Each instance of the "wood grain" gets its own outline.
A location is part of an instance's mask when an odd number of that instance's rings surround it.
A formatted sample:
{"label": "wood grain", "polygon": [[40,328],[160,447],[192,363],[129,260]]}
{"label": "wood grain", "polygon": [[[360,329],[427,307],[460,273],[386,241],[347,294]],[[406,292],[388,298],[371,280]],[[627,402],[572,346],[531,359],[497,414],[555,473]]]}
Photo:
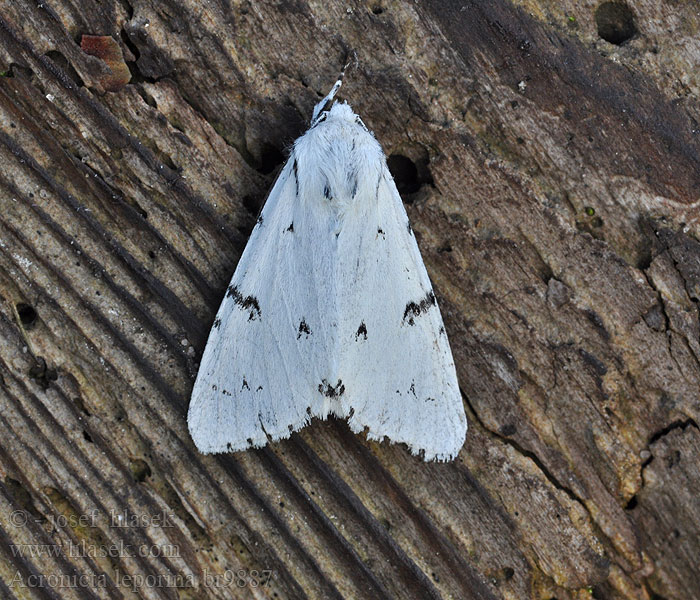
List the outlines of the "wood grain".
{"label": "wood grain", "polygon": [[[698,597],[700,352],[700,143],[699,19],[692,3],[633,3],[633,37],[618,46],[600,38],[595,2],[581,1],[312,2],[65,0],[19,1],[0,5],[0,596],[10,598],[282,598],[683,599]],[[399,168],[395,173],[441,307],[456,362],[470,428],[464,449],[452,464],[424,464],[401,446],[366,441],[338,420],[318,421],[280,444],[230,455],[201,456],[190,441],[185,420],[191,387],[214,314],[285,153],[353,49],[359,58],[341,90]],[[84,36],[109,36],[109,62],[80,48]]]}

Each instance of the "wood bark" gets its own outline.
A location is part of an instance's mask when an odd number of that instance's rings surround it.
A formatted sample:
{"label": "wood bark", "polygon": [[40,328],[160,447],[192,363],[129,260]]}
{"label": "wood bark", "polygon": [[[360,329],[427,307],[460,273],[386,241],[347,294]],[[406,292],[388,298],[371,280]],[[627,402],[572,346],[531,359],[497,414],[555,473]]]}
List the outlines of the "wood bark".
{"label": "wood bark", "polygon": [[[700,21],[694,3],[641,1],[604,7],[584,0],[366,2],[141,0],[1,0],[0,19],[0,596],[8,598],[275,598],[684,599],[700,597],[700,431],[700,241],[700,77]],[[387,151],[438,298],[452,346],[470,428],[461,455],[451,464],[423,463],[401,446],[366,441],[340,420],[316,421],[289,440],[258,450],[213,456],[200,456],[189,437],[185,420],[189,396],[209,327],[289,143],[305,130],[314,104],[327,92],[351,51],[358,55],[341,91]]]}

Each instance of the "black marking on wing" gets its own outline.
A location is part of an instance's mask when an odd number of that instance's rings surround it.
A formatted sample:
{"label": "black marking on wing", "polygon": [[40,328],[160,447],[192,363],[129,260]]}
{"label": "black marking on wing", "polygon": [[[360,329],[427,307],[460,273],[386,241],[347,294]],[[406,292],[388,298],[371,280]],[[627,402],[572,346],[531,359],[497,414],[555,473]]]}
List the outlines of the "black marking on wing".
{"label": "black marking on wing", "polygon": [[441,326],[439,329],[439,334],[444,335],[446,334],[444,326]]}
{"label": "black marking on wing", "polygon": [[255,224],[262,225],[264,219],[263,218],[262,214],[260,214],[257,219]]}
{"label": "black marking on wing", "polygon": [[215,384],[212,385],[212,390],[214,391],[218,391],[218,386]]}
{"label": "black marking on wing", "polygon": [[383,229],[382,228],[378,228],[377,230],[377,234],[380,235],[382,235],[383,239],[385,239],[385,233]]}
{"label": "black marking on wing", "polygon": [[312,332],[307,324],[304,319],[302,319],[299,325],[297,339],[301,338],[302,334],[306,334],[307,339]]}
{"label": "black marking on wing", "polygon": [[351,196],[354,199],[356,195],[358,186],[358,181],[357,174],[353,174],[351,175],[353,182],[353,186]]}
{"label": "black marking on wing", "polygon": [[294,232],[294,226],[293,221],[286,230],[288,232]]}
{"label": "black marking on wing", "polygon": [[409,221],[408,223],[407,221],[407,228],[409,235],[413,235],[413,231],[411,226]]}
{"label": "black marking on wing", "polygon": [[357,342],[359,339],[362,335],[365,341],[367,338],[367,329],[365,324],[363,320],[360,325],[355,335]]}
{"label": "black marking on wing", "polygon": [[293,173],[295,181],[296,190],[296,194],[298,197],[299,191],[298,168],[298,166],[296,158],[295,157],[293,164]]}
{"label": "black marking on wing", "polygon": [[327,182],[324,186],[324,190],[323,192],[324,196],[327,200],[331,200],[332,199],[330,187],[329,186]]}
{"label": "black marking on wing", "polygon": [[247,389],[250,390],[250,388],[247,381],[245,377],[243,377],[243,378],[241,390],[242,393],[243,389]]}
{"label": "black marking on wing", "polygon": [[433,292],[429,291],[424,298],[417,303],[415,302],[410,302],[406,305],[403,317],[402,322],[412,326],[415,324],[414,319],[426,312],[437,303]]}
{"label": "black marking on wing", "polygon": [[263,389],[263,387],[259,385],[256,389],[256,393],[258,391],[262,391]]}
{"label": "black marking on wing", "polygon": [[257,318],[261,318],[261,312],[258,300],[253,296],[248,296],[244,297],[235,286],[230,285],[227,291],[227,297],[233,297],[235,304],[239,306],[244,310],[250,310],[249,320],[252,321]]}
{"label": "black marking on wing", "polygon": [[232,393],[225,389],[223,389],[222,392],[223,395],[231,397],[232,395]]}
{"label": "black marking on wing", "polygon": [[328,380],[323,379],[321,384],[318,385],[318,391],[324,395],[329,398],[335,398],[339,397],[343,395],[345,391],[345,387],[340,379],[335,386],[331,386],[327,381]]}
{"label": "black marking on wing", "polygon": [[213,323],[213,327],[216,329],[219,329],[222,323],[221,318],[217,317],[216,317]]}

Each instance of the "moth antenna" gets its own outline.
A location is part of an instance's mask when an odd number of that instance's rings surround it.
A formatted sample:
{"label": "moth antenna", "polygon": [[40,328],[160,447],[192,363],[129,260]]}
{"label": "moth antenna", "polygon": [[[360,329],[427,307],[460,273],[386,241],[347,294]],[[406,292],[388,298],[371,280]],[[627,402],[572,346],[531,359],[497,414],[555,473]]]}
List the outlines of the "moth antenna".
{"label": "moth antenna", "polygon": [[357,64],[358,60],[356,52],[353,50],[349,56],[336,81],[329,93],[319,102],[315,105],[311,121],[311,127],[315,124],[321,113],[330,108],[335,96],[340,88],[346,71],[351,63]]}

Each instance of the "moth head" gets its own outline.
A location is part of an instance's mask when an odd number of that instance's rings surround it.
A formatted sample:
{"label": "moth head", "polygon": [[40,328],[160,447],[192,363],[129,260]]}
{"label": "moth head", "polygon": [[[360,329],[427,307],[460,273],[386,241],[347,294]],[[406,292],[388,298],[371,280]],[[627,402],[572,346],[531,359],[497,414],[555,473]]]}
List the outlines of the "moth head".
{"label": "moth head", "polygon": [[355,114],[350,105],[345,102],[335,102],[329,109],[321,112],[311,126],[310,129],[312,129],[324,122],[347,123],[358,125],[365,131],[369,131],[359,116]]}

